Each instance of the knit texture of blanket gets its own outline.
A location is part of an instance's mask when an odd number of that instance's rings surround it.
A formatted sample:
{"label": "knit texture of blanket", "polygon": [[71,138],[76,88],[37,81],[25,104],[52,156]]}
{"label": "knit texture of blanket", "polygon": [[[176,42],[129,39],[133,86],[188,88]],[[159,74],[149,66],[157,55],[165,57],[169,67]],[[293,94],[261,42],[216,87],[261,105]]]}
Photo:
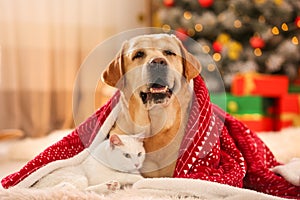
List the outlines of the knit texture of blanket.
{"label": "knit texture of blanket", "polygon": [[[229,115],[219,108],[210,102],[209,94],[204,82],[200,76],[194,78],[194,90],[195,96],[193,100],[190,114],[183,141],[182,142],[179,155],[174,173],[174,177],[199,179],[217,182],[238,187],[242,187],[277,196],[288,198],[300,198],[300,187],[295,186],[286,181],[283,177],[277,175],[271,171],[269,169],[279,164],[274,157],[272,153],[260,139],[242,123]],[[17,172],[7,176],[1,182],[4,188],[8,188],[16,185],[31,173],[53,161],[65,159],[72,157],[80,152],[86,147],[90,145],[107,117],[119,99],[120,95],[118,91],[111,99],[71,133],[56,143],[46,149],[29,162]]]}

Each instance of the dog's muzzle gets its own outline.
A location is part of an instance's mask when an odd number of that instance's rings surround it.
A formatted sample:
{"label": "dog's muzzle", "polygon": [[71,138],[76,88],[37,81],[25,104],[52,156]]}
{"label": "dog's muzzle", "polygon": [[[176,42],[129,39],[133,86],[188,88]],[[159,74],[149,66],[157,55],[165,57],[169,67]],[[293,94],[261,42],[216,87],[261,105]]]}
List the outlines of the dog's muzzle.
{"label": "dog's muzzle", "polygon": [[144,104],[151,103],[157,104],[166,102],[166,99],[169,99],[172,95],[172,88],[170,88],[170,83],[168,83],[168,65],[165,59],[163,58],[153,58],[147,65],[147,75],[149,83],[148,82],[146,91],[144,91],[140,92],[140,96]]}
{"label": "dog's muzzle", "polygon": [[144,104],[152,102],[156,104],[163,103],[164,103],[166,98],[171,98],[172,94],[172,90],[167,87],[169,86],[159,85],[161,84],[157,84],[153,83],[149,88],[149,91],[145,92],[140,92],[140,96]]}

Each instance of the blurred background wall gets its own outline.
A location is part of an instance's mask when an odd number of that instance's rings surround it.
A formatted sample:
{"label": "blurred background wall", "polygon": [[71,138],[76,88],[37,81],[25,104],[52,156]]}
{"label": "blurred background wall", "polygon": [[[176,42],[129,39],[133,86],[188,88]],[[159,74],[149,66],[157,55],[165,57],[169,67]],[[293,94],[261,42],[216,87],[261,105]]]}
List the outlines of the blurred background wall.
{"label": "blurred background wall", "polygon": [[128,29],[145,26],[149,26],[149,1],[143,0],[132,0],[128,1],[108,0],[0,0],[0,130],[13,128],[23,130],[27,136],[40,136],[48,134],[53,129],[71,128],[74,124],[72,113],[72,95],[74,83],[77,72],[86,56],[100,43],[113,35]]}

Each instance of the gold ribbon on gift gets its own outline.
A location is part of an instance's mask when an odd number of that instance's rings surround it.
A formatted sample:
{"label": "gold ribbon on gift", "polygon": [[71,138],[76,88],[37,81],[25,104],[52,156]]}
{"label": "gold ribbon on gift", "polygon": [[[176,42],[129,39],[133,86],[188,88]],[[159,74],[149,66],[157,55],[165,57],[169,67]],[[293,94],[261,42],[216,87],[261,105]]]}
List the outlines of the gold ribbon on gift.
{"label": "gold ribbon on gift", "polygon": [[292,121],[293,126],[298,127],[300,126],[300,93],[298,96],[298,105],[299,113],[286,113],[280,114],[280,120],[283,121]]}
{"label": "gold ribbon on gift", "polygon": [[229,112],[232,113],[236,113],[238,111],[239,107],[237,102],[233,101],[228,101],[227,106]]}
{"label": "gold ribbon on gift", "polygon": [[244,79],[244,93],[242,94],[247,95],[253,94],[252,93],[255,88],[256,88],[256,84],[255,84],[254,80],[260,78],[261,76],[262,75],[256,72],[248,72],[246,73],[245,73],[237,75],[239,79],[240,78]]}
{"label": "gold ribbon on gift", "polygon": [[294,113],[282,113],[284,114],[280,114],[280,121],[287,122],[287,121],[291,121],[293,125],[293,126],[297,127],[300,126],[300,114]]}
{"label": "gold ribbon on gift", "polygon": [[254,113],[252,114],[234,114],[233,116],[236,118],[240,120],[248,121],[252,120],[250,121],[258,121],[262,120],[264,116],[262,114]]}
{"label": "gold ribbon on gift", "polygon": [[294,117],[293,120],[293,125],[296,127],[300,127],[300,115],[298,115]]}
{"label": "gold ribbon on gift", "polygon": [[258,75],[255,73],[246,73],[245,75],[244,73],[245,83],[245,93],[246,95],[250,95],[251,93],[255,88],[254,77],[254,75]]}

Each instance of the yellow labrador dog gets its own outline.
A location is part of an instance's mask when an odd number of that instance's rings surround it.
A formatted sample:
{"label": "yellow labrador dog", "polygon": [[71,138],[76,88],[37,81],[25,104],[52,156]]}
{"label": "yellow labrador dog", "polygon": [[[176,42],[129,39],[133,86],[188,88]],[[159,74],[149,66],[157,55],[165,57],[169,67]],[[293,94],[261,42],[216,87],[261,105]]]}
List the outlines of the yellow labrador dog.
{"label": "yellow labrador dog", "polygon": [[118,88],[121,92],[120,102],[121,110],[115,124],[112,129],[115,133],[122,134],[143,134],[144,140],[144,144],[147,154],[142,172],[145,177],[171,177],[174,171],[182,138],[185,130],[192,96],[192,91],[189,87],[190,80],[199,75],[201,68],[200,64],[196,58],[186,50],[181,42],[174,35],[162,34],[154,34],[135,37],[124,43],[119,53],[102,74],[102,78],[105,83],[111,86]]}

